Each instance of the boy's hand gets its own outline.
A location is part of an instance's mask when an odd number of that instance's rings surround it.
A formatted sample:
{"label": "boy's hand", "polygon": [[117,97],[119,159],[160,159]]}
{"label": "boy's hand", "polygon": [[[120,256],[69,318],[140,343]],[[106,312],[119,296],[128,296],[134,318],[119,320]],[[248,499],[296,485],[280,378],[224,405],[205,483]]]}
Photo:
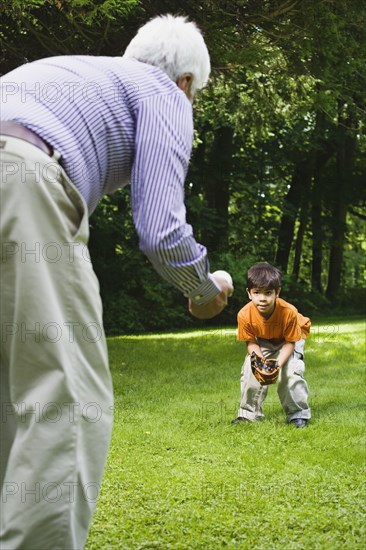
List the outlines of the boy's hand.
{"label": "boy's hand", "polygon": [[273,359],[265,359],[257,354],[253,351],[251,355],[251,368],[254,375],[258,381],[262,385],[267,385],[276,383],[279,375],[280,367],[277,360]]}

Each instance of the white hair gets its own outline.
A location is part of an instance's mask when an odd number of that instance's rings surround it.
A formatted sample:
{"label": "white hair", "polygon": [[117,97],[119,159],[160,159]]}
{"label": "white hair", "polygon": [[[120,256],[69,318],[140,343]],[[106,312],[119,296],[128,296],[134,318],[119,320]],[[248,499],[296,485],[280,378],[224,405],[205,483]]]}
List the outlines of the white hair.
{"label": "white hair", "polygon": [[135,36],[127,47],[124,56],[135,58],[140,61],[161,68],[175,83],[183,73],[192,73],[193,77],[191,90],[193,94],[207,83],[210,72],[210,59],[207,47],[200,31],[194,22],[189,22],[186,17],[167,15],[156,17],[140,28]]}

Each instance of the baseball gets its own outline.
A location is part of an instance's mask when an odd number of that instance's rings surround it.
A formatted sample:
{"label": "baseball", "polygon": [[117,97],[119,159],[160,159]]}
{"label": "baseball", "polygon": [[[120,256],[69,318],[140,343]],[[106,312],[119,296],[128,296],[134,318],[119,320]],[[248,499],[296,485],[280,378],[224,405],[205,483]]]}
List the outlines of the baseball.
{"label": "baseball", "polygon": [[219,278],[225,279],[229,285],[233,286],[233,281],[231,275],[227,272],[223,270],[217,270],[211,275],[216,276]]}

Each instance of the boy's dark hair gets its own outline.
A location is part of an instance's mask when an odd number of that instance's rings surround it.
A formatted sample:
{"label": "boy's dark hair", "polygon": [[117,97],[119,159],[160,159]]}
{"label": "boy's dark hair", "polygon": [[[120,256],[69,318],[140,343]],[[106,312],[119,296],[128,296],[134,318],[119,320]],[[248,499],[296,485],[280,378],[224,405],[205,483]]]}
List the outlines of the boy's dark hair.
{"label": "boy's dark hair", "polygon": [[265,289],[278,291],[281,286],[282,276],[281,271],[272,265],[266,262],[260,262],[250,267],[247,273],[247,287],[249,291],[253,288]]}

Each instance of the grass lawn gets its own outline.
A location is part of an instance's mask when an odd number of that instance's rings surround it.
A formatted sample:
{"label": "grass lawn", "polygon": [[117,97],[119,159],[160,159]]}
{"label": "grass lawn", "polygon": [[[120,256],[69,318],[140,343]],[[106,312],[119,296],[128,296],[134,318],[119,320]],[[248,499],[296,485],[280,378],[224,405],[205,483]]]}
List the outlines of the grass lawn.
{"label": "grass lawn", "polygon": [[232,426],[229,421],[236,417],[240,392],[238,383],[246,345],[236,341],[234,328],[172,334],[109,338],[110,360],[115,390],[115,422],[111,447],[103,483],[86,550],[123,549],[250,549],[257,550],[286,549],[364,549],[366,540],[365,499],[365,325],[362,321],[315,322],[305,350],[306,371],[313,417],[307,429],[299,429],[286,425],[275,387],[271,386],[264,408],[266,419],[262,423]]}

